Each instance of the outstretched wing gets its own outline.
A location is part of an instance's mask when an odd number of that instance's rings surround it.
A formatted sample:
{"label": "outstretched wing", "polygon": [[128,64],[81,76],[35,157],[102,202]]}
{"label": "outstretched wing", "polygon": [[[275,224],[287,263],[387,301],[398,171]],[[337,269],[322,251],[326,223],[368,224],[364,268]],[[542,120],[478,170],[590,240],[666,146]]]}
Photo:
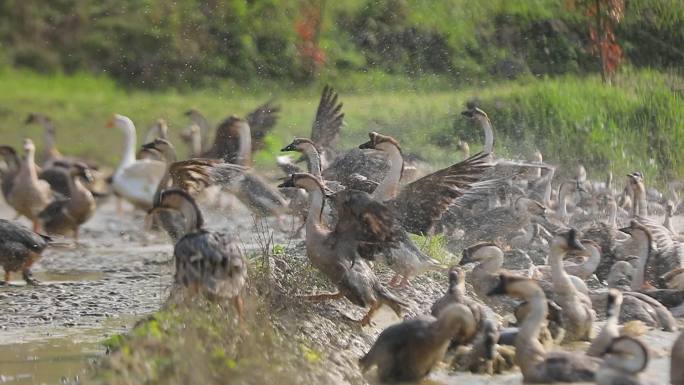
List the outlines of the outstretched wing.
{"label": "outstretched wing", "polygon": [[314,121],[312,126],[311,139],[314,143],[325,151],[330,152],[334,152],[339,140],[340,130],[343,123],[344,115],[342,111],[343,104],[338,101],[338,94],[334,91],[332,87],[326,85],[323,90]]}
{"label": "outstretched wing", "polygon": [[273,128],[276,124],[278,119],[278,114],[282,108],[279,105],[275,104],[273,100],[269,100],[246,116],[246,120],[250,126],[252,139],[252,151],[255,152],[263,149],[265,145],[264,138]]}
{"label": "outstretched wing", "polygon": [[372,260],[375,253],[381,250],[394,247],[400,236],[400,228],[391,210],[383,203],[373,200],[371,196],[365,192],[346,189],[332,195],[333,201],[338,213],[338,220],[334,231],[334,235],[329,238],[337,243],[343,243],[354,246],[361,257]]}
{"label": "outstretched wing", "polygon": [[173,186],[181,189],[191,194],[196,194],[208,187],[215,184],[225,185],[242,175],[246,168],[235,164],[228,163],[215,159],[191,159],[183,161],[175,162],[170,166],[169,172]]}
{"label": "outstretched wing", "polygon": [[483,174],[492,167],[489,154],[481,152],[463,161],[450,166],[423,177],[405,186],[397,197],[387,202],[395,211],[404,228],[411,233],[418,234],[427,234],[435,222],[439,220],[448,207],[488,191],[500,182],[496,180],[479,181]]}

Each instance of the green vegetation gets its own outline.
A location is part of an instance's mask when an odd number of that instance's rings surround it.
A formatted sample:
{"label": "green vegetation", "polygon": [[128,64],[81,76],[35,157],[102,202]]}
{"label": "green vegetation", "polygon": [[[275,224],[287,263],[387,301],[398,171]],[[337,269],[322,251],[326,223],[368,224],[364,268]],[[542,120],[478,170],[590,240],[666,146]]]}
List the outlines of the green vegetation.
{"label": "green vegetation", "polygon": [[129,333],[112,337],[104,342],[111,354],[96,371],[94,382],[99,384],[126,385],[155,383],[174,384],[200,383],[205,384],[223,384],[229,378],[231,384],[265,384],[277,377],[278,383],[287,384],[319,383],[317,366],[321,360],[321,353],[294,338],[292,333],[280,333],[269,321],[270,316],[261,305],[254,304],[248,309],[246,321],[238,326],[233,309],[230,305],[220,305],[202,300],[194,300],[192,304],[173,305],[142,321]]}
{"label": "green vegetation", "polygon": [[[361,0],[339,1],[313,0],[206,1],[202,0],[112,0],[101,2],[70,0],[55,0],[45,7],[29,1],[7,0],[0,2],[0,63],[43,72],[89,72],[111,76],[120,84],[137,88],[214,86],[218,79],[259,87],[264,79],[288,86],[309,84],[314,78],[345,79],[372,72],[418,79],[435,76],[443,77],[442,88],[458,85],[477,84],[482,80],[513,79],[528,76],[595,73],[599,67],[586,49],[588,37],[587,20],[580,12],[569,8],[569,2],[556,0],[495,0],[475,2],[466,0]],[[634,0],[626,2],[625,18],[616,31],[618,43],[623,46],[627,61],[638,67],[680,68],[684,55],[681,44],[684,39],[684,3],[677,0]]]}
{"label": "green vegetation", "polygon": [[[533,78],[518,81],[502,82],[483,88],[468,88],[451,91],[389,90],[361,88],[353,92],[343,83],[340,88],[348,125],[343,130],[343,147],[353,147],[364,141],[368,131],[377,130],[396,136],[408,153],[414,152],[441,166],[460,158],[453,145],[460,137],[470,141],[474,151],[482,140],[482,132],[459,114],[467,101],[476,98],[491,117],[497,134],[497,153],[507,156],[529,156],[535,148],[541,149],[548,161],[556,164],[582,162],[601,177],[610,169],[618,175],[637,169],[644,170],[650,182],[658,182],[660,177],[684,176],[684,157],[680,150],[684,144],[684,83],[680,77],[647,71],[623,71],[611,86],[604,86],[597,76],[584,78],[570,77],[537,80]],[[5,90],[0,96],[0,134],[4,143],[18,146],[22,137],[41,138],[41,128],[22,124],[28,112],[39,111],[52,116],[58,128],[57,144],[64,153],[88,157],[113,166],[119,158],[122,136],[117,130],[104,128],[106,120],[115,112],[126,114],[138,124],[140,138],[157,117],[165,117],[169,122],[173,139],[188,122],[182,112],[193,106],[199,108],[214,124],[231,113],[244,114],[273,95],[284,105],[280,121],[269,141],[271,148],[257,156],[257,167],[272,168],[278,149],[293,137],[308,135],[320,90],[319,84],[293,91],[273,86],[270,93],[232,87],[215,90],[201,90],[183,93],[171,90],[165,92],[125,91],[106,78],[81,74],[73,76],[59,75],[50,76],[10,70],[0,71],[0,80]],[[368,76],[369,84],[383,81]]]}

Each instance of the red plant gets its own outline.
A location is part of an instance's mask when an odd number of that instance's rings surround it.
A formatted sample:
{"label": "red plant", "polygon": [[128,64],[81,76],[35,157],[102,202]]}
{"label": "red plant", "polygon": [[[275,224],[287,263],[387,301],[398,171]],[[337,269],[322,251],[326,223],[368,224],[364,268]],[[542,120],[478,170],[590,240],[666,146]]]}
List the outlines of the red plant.
{"label": "red plant", "polygon": [[302,0],[300,3],[300,17],[295,23],[295,30],[299,38],[296,47],[306,70],[309,76],[314,76],[321,69],[325,62],[326,58],[325,52],[319,46],[319,42],[322,26],[322,19],[325,0]]}
{"label": "red plant", "polygon": [[588,19],[590,43],[590,52],[598,57],[601,68],[601,72],[604,82],[609,81],[612,76],[617,70],[622,60],[622,50],[616,39],[614,32],[614,27],[621,21],[624,16],[625,7],[624,0],[568,0],[567,2],[570,8],[579,8]]}

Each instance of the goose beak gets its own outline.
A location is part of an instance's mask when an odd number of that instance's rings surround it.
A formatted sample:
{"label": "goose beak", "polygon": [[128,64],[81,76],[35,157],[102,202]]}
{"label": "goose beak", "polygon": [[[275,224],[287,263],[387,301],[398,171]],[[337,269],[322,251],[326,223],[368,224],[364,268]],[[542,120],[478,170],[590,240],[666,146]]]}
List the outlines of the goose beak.
{"label": "goose beak", "polygon": [[156,150],[155,143],[153,142],[148,142],[150,143],[146,143],[141,146],[143,149],[152,150]]}
{"label": "goose beak", "polygon": [[188,116],[192,115],[193,111],[192,110],[188,110],[184,112],[183,115]]}
{"label": "goose beak", "polygon": [[296,146],[292,143],[284,147],[280,150],[281,152],[296,151],[297,151]]}
{"label": "goose beak", "polygon": [[105,126],[107,128],[113,128],[115,125],[114,121],[114,117],[111,117],[107,122]]}
{"label": "goose beak", "polygon": [[582,251],[586,251],[586,249],[578,239],[574,238],[575,239],[571,239],[568,243],[569,248],[572,250]]}
{"label": "goose beak", "polygon": [[369,141],[364,143],[360,145],[359,144],[359,149],[374,149],[374,146],[372,141]]}
{"label": "goose beak", "polygon": [[625,228],[620,228],[619,231],[629,235],[631,235],[631,227],[623,227]]}

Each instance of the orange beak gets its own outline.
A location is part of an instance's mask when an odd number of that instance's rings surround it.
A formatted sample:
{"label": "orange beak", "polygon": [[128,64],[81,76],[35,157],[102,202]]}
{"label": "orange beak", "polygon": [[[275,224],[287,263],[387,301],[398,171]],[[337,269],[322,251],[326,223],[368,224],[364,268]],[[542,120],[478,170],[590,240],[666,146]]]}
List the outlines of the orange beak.
{"label": "orange beak", "polygon": [[105,126],[107,128],[113,128],[114,126],[114,117],[112,116],[107,122]]}

